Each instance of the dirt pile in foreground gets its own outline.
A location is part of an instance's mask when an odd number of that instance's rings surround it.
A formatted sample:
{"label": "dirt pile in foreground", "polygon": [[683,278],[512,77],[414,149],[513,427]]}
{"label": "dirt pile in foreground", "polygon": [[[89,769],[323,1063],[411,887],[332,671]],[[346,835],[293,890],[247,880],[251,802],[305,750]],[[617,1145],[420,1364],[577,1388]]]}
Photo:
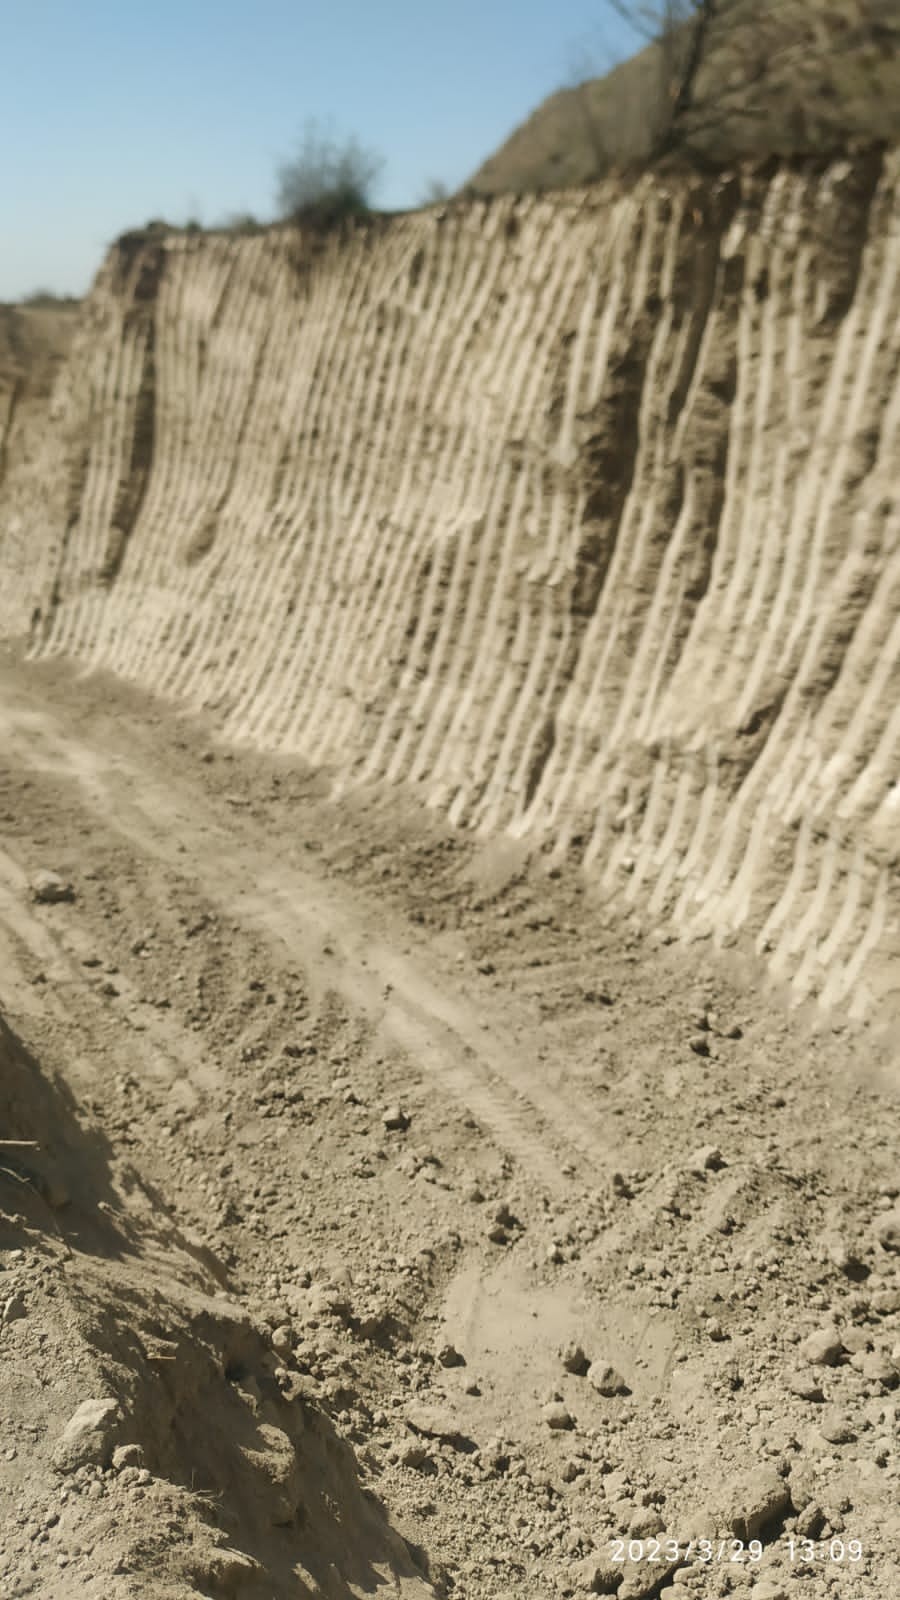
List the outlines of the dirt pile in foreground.
{"label": "dirt pile in foreground", "polygon": [[[0,1468],[0,1587],[4,1595],[66,1600],[84,1596],[188,1597],[192,1595],[289,1596],[357,1594],[383,1582],[394,1592],[415,1572],[404,1544],[362,1494],[351,1449],[284,1369],[266,1323],[253,1320],[222,1288],[226,1275],[208,1247],[187,1237],[167,1215],[167,1203],[110,1144],[87,1106],[76,1109],[69,1089],[37,1061],[0,1017],[0,1352],[3,1380]],[[402,1592],[424,1595],[427,1587],[413,1581]],[[6,968],[4,992],[17,974]]]}
{"label": "dirt pile in foreground", "polygon": [[873,155],[814,169],[724,175],[719,182],[462,206],[402,217],[332,243],[276,231],[253,239],[134,235],[113,251],[99,276],[43,429],[19,443],[0,486],[0,627],[31,636],[35,656],[63,653],[215,714],[227,735],[327,766],[341,789],[370,780],[406,785],[457,825],[523,838],[582,863],[601,887],[677,935],[752,944],[778,979],[860,1015],[897,1015],[897,612],[900,577],[897,380],[900,315],[897,155]]}

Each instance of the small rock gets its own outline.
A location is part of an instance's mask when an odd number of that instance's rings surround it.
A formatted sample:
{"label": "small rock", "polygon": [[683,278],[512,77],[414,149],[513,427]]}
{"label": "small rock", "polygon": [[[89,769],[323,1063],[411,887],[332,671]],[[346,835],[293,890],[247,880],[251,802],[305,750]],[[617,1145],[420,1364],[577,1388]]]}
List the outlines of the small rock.
{"label": "small rock", "polygon": [[886,1387],[893,1388],[897,1383],[900,1376],[892,1360],[878,1352],[862,1354],[860,1365],[861,1374],[867,1381],[876,1382]]}
{"label": "small rock", "polygon": [[17,1293],[6,1300],[3,1308],[2,1321],[7,1324],[26,1317],[27,1313],[25,1303],[21,1295]]}
{"label": "small rock", "polygon": [[586,1375],[588,1380],[598,1393],[606,1397],[610,1397],[631,1393],[624,1378],[614,1366],[602,1361],[594,1361],[588,1369]]}
{"label": "small rock", "polygon": [[574,1428],[574,1420],[563,1402],[559,1401],[551,1401],[542,1407],[542,1419],[551,1430],[570,1430]]}
{"label": "small rock", "polygon": [[427,1448],[420,1442],[411,1442],[402,1449],[399,1459],[402,1465],[417,1470],[421,1470],[433,1467],[434,1462]]}
{"label": "small rock", "polygon": [[788,1378],[787,1385],[789,1392],[802,1399],[811,1402],[823,1402],[824,1394],[818,1381],[811,1376],[803,1373],[797,1373]]}
{"label": "small rock", "polygon": [[272,1346],[277,1353],[285,1358],[289,1357],[293,1350],[293,1331],[287,1323],[275,1328],[271,1336]]}
{"label": "small rock", "polygon": [[652,1538],[661,1532],[665,1525],[663,1519],[655,1509],[651,1507],[638,1509],[629,1520],[628,1531],[630,1536],[635,1539],[644,1540]]}
{"label": "small rock", "polygon": [[143,1458],[143,1452],[141,1446],[135,1442],[118,1446],[114,1449],[111,1460],[114,1470],[119,1471],[129,1467],[139,1467]]}
{"label": "small rock", "polygon": [[414,1402],[407,1407],[405,1414],[408,1425],[416,1432],[426,1436],[450,1440],[460,1437],[461,1430],[458,1420],[449,1409],[424,1403]]}
{"label": "small rock", "polygon": [[32,877],[30,885],[32,897],[38,903],[51,903],[70,902],[75,899],[75,892],[72,884],[55,872],[42,868]]}
{"label": "small rock", "polygon": [[690,1048],[697,1055],[703,1057],[708,1057],[710,1053],[709,1041],[704,1034],[699,1034],[692,1037],[689,1042]]}
{"label": "small rock", "polygon": [[876,1238],[883,1249],[895,1252],[900,1252],[900,1209],[894,1209],[883,1213],[878,1217],[875,1227]]}
{"label": "small rock", "polygon": [[611,1556],[599,1556],[592,1554],[578,1565],[577,1574],[581,1587],[591,1594],[614,1595],[622,1582],[623,1569],[621,1563],[617,1564],[612,1561]]}
{"label": "small rock", "polygon": [[453,1368],[465,1366],[465,1359],[453,1344],[449,1343],[440,1347],[437,1354],[437,1359],[440,1365],[445,1368]]}
{"label": "small rock", "polygon": [[105,1466],[109,1464],[115,1444],[115,1435],[121,1422],[121,1414],[116,1399],[107,1397],[83,1401],[68,1422],[53,1451],[53,1467],[60,1472],[71,1472],[82,1466],[89,1465]]}
{"label": "small rock", "polygon": [[345,1289],[335,1284],[322,1283],[311,1286],[307,1296],[309,1312],[315,1317],[333,1317],[342,1319],[349,1315],[351,1310],[350,1300]]}
{"label": "small rock", "polygon": [[382,1122],[387,1131],[404,1131],[409,1127],[411,1119],[400,1105],[396,1104],[385,1109],[382,1116]]}
{"label": "small rock", "polygon": [[591,1364],[580,1344],[576,1342],[570,1342],[560,1351],[562,1364],[565,1370],[576,1376],[584,1376],[588,1371]]}
{"label": "small rock", "polygon": [[247,1585],[257,1583],[263,1570],[259,1562],[243,1550],[226,1547],[215,1550],[203,1559],[202,1573],[204,1581],[204,1588],[211,1587],[213,1594],[236,1595],[246,1592]]}
{"label": "small rock", "polygon": [[796,1532],[802,1538],[816,1539],[825,1522],[825,1514],[820,1506],[814,1502],[810,1502],[798,1515],[796,1523]]}
{"label": "small rock", "polygon": [[889,1315],[900,1311],[900,1289],[885,1289],[876,1291],[872,1294],[870,1303],[873,1311],[880,1315]]}
{"label": "small rock", "polygon": [[800,1343],[799,1352],[811,1365],[835,1366],[843,1354],[843,1344],[841,1338],[833,1328],[826,1328],[814,1332]]}
{"label": "small rock", "polygon": [[856,1437],[856,1432],[849,1418],[843,1413],[836,1411],[828,1411],[822,1418],[820,1424],[820,1432],[827,1442],[838,1445],[852,1443]]}
{"label": "small rock", "polygon": [[788,1514],[791,1508],[790,1492],[785,1482],[773,1468],[758,1468],[737,1481],[729,1489],[723,1508],[728,1527],[736,1538],[746,1541],[758,1537],[763,1531]]}
{"label": "small rock", "polygon": [[576,1459],[570,1457],[564,1464],[561,1471],[562,1482],[571,1483],[584,1474],[585,1470],[584,1464]]}
{"label": "small rock", "polygon": [[686,1164],[688,1171],[698,1174],[702,1174],[706,1171],[718,1171],[726,1165],[721,1151],[718,1147],[710,1145],[698,1148],[690,1155]]}

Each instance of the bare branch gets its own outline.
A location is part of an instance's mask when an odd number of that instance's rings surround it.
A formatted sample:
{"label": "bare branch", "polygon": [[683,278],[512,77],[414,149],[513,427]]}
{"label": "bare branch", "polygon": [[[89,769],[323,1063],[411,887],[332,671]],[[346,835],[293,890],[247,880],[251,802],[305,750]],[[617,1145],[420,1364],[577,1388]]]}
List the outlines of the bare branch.
{"label": "bare branch", "polygon": [[840,109],[849,71],[864,76],[879,93],[879,65],[900,51],[900,5],[897,0],[823,0],[814,7],[789,7],[776,0],[745,9],[717,0],[605,0],[608,9],[653,49],[648,70],[657,77],[644,109],[651,162],[680,152],[698,160],[701,147],[720,126],[728,149],[738,128],[768,118],[785,133],[802,110],[805,121],[830,104]]}

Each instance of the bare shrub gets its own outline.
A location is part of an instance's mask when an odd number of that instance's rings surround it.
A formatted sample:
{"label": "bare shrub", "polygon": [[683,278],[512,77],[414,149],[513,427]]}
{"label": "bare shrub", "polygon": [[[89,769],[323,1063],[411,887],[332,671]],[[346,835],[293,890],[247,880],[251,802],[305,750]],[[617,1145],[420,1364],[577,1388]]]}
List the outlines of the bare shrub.
{"label": "bare shrub", "polygon": [[429,178],[424,185],[419,205],[426,206],[440,203],[450,198],[450,187],[438,178]]}
{"label": "bare shrub", "polygon": [[383,167],[382,158],[366,148],[354,137],[341,140],[313,120],[308,122],[296,153],[279,168],[277,194],[279,215],[284,219],[313,220],[320,224],[335,223],[370,212],[375,187]]}

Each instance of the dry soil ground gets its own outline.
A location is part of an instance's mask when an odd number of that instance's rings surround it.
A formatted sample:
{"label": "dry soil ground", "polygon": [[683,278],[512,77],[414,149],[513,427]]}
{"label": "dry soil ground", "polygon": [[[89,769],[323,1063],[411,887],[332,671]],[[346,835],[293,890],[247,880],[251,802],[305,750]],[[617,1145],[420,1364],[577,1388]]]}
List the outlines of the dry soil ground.
{"label": "dry soil ground", "polygon": [[[41,1150],[0,1149],[1,1595],[331,1594],[435,1591],[462,1600],[589,1594],[891,1599],[900,1585],[900,1239],[896,1075],[884,1041],[839,1019],[792,1012],[741,950],[675,944],[591,897],[578,877],[424,819],[399,791],[330,800],[327,779],[288,762],[218,745],[204,724],[62,663],[28,666],[8,647],[0,659],[0,1005],[10,1028],[2,1137],[33,1138]],[[107,1397],[120,1408],[112,1435],[96,1420],[95,1450],[68,1464],[58,1435],[79,1402]],[[43,868],[72,884],[72,900],[40,904],[30,886]],[[322,1413],[354,1450],[363,1494]],[[377,1495],[408,1546],[392,1542],[372,1503]]]}

